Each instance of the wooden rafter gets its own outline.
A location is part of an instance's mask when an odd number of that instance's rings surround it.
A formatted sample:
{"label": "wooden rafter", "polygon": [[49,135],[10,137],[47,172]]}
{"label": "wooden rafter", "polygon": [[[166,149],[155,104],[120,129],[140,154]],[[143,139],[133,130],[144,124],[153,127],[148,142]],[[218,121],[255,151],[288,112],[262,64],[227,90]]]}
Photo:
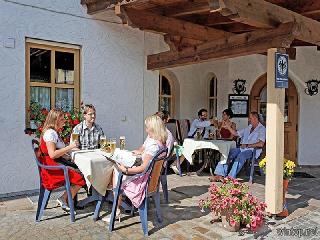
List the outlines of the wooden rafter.
{"label": "wooden rafter", "polygon": [[178,52],[174,51],[170,51],[152,55],[149,55],[147,61],[147,69],[152,70],[167,68],[202,62],[215,59],[219,59],[242,56],[259,53],[263,53],[270,48],[288,48],[294,39],[296,34],[299,32],[293,23],[286,23],[280,25],[278,28],[269,30],[260,30],[253,32],[230,36],[226,39],[222,39],[202,44],[197,46],[184,49]]}
{"label": "wooden rafter", "polygon": [[227,37],[233,34],[224,31],[204,26],[181,20],[169,17],[162,16],[152,13],[145,11],[136,10],[131,8],[125,8],[121,6],[116,6],[116,14],[126,23],[130,26],[140,28],[140,29],[154,31],[162,33],[167,33],[171,35],[177,35],[188,38],[203,41],[207,41],[215,39]]}
{"label": "wooden rafter", "polygon": [[297,13],[273,4],[267,2],[262,0],[209,0],[215,2],[216,7],[213,11],[219,11],[222,15],[227,16],[233,20],[247,24],[253,26],[264,28],[271,27],[275,27],[282,23],[289,22],[296,22],[297,26],[300,30],[296,38],[303,41],[312,43],[320,46],[320,22],[314,20]]}
{"label": "wooden rafter", "polygon": [[164,40],[169,46],[171,50],[176,51],[180,51],[184,48],[193,46],[198,45],[203,43],[203,41],[191,39],[180,37],[182,36],[174,36],[167,34],[165,35],[164,36]]}

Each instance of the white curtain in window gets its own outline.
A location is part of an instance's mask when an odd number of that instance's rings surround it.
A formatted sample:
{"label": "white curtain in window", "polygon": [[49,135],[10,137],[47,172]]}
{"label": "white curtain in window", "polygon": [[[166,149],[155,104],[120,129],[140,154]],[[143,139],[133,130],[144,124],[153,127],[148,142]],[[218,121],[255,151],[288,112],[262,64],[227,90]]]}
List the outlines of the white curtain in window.
{"label": "white curtain in window", "polygon": [[31,102],[35,102],[39,103],[42,107],[48,109],[46,110],[50,110],[50,88],[42,87],[31,87]]}
{"label": "white curtain in window", "polygon": [[55,107],[61,109],[65,111],[69,111],[73,109],[74,89],[67,89],[57,88],[56,91],[56,102]]}

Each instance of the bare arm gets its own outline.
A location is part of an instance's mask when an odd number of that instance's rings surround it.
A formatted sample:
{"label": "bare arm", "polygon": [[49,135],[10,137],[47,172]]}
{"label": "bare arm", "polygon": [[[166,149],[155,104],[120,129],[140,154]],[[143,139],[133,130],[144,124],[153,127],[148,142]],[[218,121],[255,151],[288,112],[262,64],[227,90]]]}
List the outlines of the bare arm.
{"label": "bare arm", "polygon": [[51,157],[49,158],[55,159],[60,157],[67,153],[71,150],[77,147],[78,146],[78,142],[76,141],[71,143],[70,144],[70,145],[60,149],[56,149],[56,144],[53,142],[46,142],[46,144],[48,151],[48,155]]}
{"label": "bare arm", "polygon": [[261,140],[260,139],[257,143],[251,144],[241,144],[241,146],[239,147],[244,148],[263,148],[265,143],[266,142],[264,142]]}
{"label": "bare arm", "polygon": [[232,125],[234,124],[225,124],[226,127],[230,132],[233,136],[239,136],[237,130],[236,132],[235,123],[233,128]]}
{"label": "bare arm", "polygon": [[141,147],[137,149],[132,151],[133,154],[136,155],[141,155],[142,154],[144,150],[144,146],[142,145]]}
{"label": "bare arm", "polygon": [[[231,127],[237,134],[236,128],[236,124],[233,122],[232,122]],[[232,139],[237,136],[235,135],[231,132],[231,134],[229,138]]]}

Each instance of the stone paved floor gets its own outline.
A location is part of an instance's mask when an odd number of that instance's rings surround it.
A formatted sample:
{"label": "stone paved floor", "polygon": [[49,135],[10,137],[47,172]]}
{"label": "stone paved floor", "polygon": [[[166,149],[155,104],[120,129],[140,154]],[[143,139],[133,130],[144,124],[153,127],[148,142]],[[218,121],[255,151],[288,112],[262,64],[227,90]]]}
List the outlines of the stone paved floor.
{"label": "stone paved floor", "polygon": [[[304,168],[297,171],[307,172],[317,178],[295,178],[290,183],[287,197],[291,213],[289,217],[282,219],[268,219],[265,225],[258,233],[254,234],[243,231],[236,233],[232,233],[223,229],[220,223],[210,224],[210,216],[209,212],[201,213],[198,207],[198,199],[206,195],[209,184],[206,176],[198,176],[194,175],[181,177],[174,175],[168,175],[170,204],[161,204],[164,221],[161,227],[153,223],[153,203],[149,214],[149,239],[173,239],[177,240],[190,239],[276,239],[320,239],[320,168]],[[21,196],[21,197],[0,199],[0,239],[44,239],[48,240],[55,239],[144,239],[142,232],[139,216],[131,217],[127,216],[123,217],[121,223],[116,222],[116,229],[111,235],[107,230],[107,224],[101,221],[93,222],[92,213],[94,206],[89,206],[85,209],[77,212],[75,223],[71,223],[68,215],[59,208],[54,200],[50,201],[42,221],[38,223],[34,222],[36,206],[34,197]],[[253,194],[262,200],[264,199],[264,179],[256,176],[256,182],[250,188]],[[102,217],[110,213],[110,207],[107,203],[103,208]],[[312,231],[318,227],[316,236]],[[310,236],[297,236],[306,233]]]}

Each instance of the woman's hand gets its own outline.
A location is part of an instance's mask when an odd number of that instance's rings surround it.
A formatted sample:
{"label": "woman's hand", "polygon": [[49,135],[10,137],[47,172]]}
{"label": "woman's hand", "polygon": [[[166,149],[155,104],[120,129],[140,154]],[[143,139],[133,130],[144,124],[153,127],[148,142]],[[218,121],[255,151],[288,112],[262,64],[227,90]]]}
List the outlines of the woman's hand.
{"label": "woman's hand", "polygon": [[69,143],[71,144],[69,146],[73,148],[71,149],[77,148],[81,145],[79,144],[78,140],[76,140]]}
{"label": "woman's hand", "polygon": [[141,155],[141,151],[137,150],[134,150],[132,151],[133,155],[138,156],[136,155]]}
{"label": "woman's hand", "polygon": [[126,167],[122,164],[118,164],[117,162],[117,166],[120,171],[124,173],[126,172]]}

